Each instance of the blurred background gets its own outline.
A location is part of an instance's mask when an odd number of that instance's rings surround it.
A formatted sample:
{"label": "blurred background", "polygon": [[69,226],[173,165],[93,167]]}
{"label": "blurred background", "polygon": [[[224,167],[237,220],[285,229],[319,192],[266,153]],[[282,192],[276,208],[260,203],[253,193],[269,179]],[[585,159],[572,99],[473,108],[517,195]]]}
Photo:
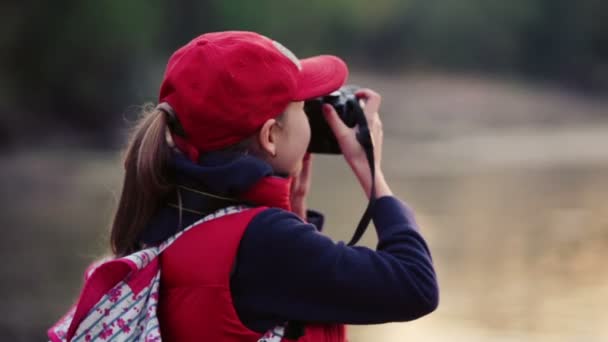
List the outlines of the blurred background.
{"label": "blurred background", "polygon": [[[395,192],[412,206],[433,253],[441,288],[441,304],[436,312],[415,322],[350,328],[350,341],[608,341],[608,199],[608,2],[601,0],[408,0],[210,1],[112,0],[10,1],[0,2],[0,198],[3,235],[0,241],[0,308],[0,341],[44,341],[46,329],[62,316],[79,293],[84,266],[108,250],[108,229],[121,186],[121,151],[140,104],[154,102],[167,59],[174,50],[202,32],[231,29],[254,30],[282,42],[301,58],[320,53],[338,54],[347,61],[352,71],[350,82],[376,89],[382,94],[385,131],[384,169]],[[327,213],[327,232],[336,240],[348,239],[365,204],[362,192],[341,157],[316,156],[310,205]],[[371,229],[362,242],[374,248],[376,239]]]}

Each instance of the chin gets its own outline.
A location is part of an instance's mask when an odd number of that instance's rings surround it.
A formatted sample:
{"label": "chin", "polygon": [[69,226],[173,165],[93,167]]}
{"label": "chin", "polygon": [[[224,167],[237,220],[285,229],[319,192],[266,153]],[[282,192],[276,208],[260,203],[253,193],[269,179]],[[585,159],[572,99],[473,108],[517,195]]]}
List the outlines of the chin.
{"label": "chin", "polygon": [[303,157],[296,159],[298,161],[291,161],[283,160],[282,163],[276,163],[272,166],[275,174],[284,176],[285,177],[293,177],[299,175],[303,167]]}
{"label": "chin", "polygon": [[302,169],[302,165],[300,164],[291,168],[279,168],[275,167],[273,168],[275,176],[279,176],[287,178],[296,176],[300,171]]}

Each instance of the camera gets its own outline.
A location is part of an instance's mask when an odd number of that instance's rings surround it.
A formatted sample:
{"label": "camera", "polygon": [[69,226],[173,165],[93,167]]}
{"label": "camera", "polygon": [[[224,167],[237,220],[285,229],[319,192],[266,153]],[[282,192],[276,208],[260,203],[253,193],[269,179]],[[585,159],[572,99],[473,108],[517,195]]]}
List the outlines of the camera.
{"label": "camera", "polygon": [[355,94],[359,87],[352,85],[347,85],[328,95],[312,99],[306,100],[304,106],[304,111],[308,117],[311,129],[311,140],[307,151],[311,153],[334,154],[340,154],[342,153],[337,141],[323,114],[322,109],[323,104],[330,104],[336,111],[347,127],[354,128],[360,121],[365,119],[363,111]]}
{"label": "camera", "polygon": [[365,152],[370,169],[372,186],[369,203],[351,239],[348,243],[350,247],[357,243],[364,233],[371,220],[371,211],[376,199],[374,157],[373,143],[370,130],[364,113],[360,101],[355,94],[360,88],[353,85],[347,85],[326,96],[316,98],[305,101],[304,110],[308,117],[311,129],[311,140],[307,151],[311,153],[334,154],[341,154],[342,152],[335,136],[324,117],[322,110],[323,104],[330,104],[336,111],[338,115],[347,127],[352,128],[357,127],[356,137]]}

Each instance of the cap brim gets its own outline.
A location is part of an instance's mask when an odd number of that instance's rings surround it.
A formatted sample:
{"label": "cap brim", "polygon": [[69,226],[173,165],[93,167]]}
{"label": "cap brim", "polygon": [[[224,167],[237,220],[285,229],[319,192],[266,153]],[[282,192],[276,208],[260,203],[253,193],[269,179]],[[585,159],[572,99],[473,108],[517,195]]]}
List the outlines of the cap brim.
{"label": "cap brim", "polygon": [[335,56],[327,55],[323,55],[300,60],[302,67],[299,75],[298,88],[294,101],[301,101],[321,96],[327,95],[343,86],[348,76],[348,69],[344,61]]}

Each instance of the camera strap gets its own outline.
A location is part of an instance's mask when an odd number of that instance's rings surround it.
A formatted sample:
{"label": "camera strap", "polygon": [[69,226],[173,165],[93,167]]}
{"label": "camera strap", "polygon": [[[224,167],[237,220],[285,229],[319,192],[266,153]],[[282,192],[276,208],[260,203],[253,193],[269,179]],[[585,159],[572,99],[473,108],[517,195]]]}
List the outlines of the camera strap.
{"label": "camera strap", "polygon": [[356,137],[358,141],[365,151],[369,166],[370,167],[371,181],[370,199],[366,208],[351,239],[347,246],[353,246],[358,242],[365,232],[371,220],[371,211],[376,200],[375,177],[375,170],[373,141],[367,120],[365,114],[360,106],[355,106],[354,110],[357,111],[356,116],[358,119],[358,131]]}

